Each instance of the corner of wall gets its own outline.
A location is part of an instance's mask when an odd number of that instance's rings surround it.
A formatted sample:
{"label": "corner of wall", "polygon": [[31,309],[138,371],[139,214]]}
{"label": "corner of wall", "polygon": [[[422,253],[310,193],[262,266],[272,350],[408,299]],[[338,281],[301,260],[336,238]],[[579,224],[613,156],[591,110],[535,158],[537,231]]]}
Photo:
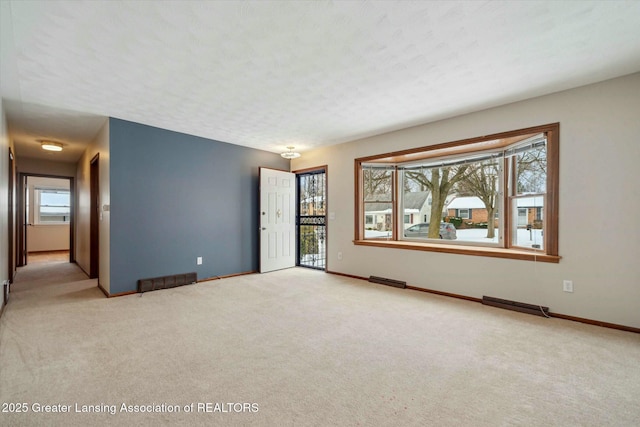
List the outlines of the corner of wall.
{"label": "corner of wall", "polygon": [[110,204],[110,186],[109,159],[110,145],[109,136],[110,118],[105,123],[82,155],[77,164],[76,177],[76,207],[77,217],[75,234],[76,238],[76,262],[85,272],[89,272],[90,268],[90,162],[99,153],[99,203],[101,217],[99,231],[100,252],[99,265],[99,284],[108,294],[110,289],[110,210],[105,210],[104,206]]}

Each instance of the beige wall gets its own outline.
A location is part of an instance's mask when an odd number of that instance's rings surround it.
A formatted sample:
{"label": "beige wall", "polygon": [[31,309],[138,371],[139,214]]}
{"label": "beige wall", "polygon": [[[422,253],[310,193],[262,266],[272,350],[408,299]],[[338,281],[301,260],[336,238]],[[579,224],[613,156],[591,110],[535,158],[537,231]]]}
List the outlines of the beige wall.
{"label": "beige wall", "polygon": [[[367,277],[373,275],[405,280],[410,285],[480,298],[484,295],[548,306],[552,312],[640,328],[640,231],[635,216],[640,206],[640,73],[617,79],[373,137],[315,150],[293,161],[292,170],[328,164],[329,199],[328,210],[336,215],[334,220],[329,220],[328,253],[328,270]],[[559,264],[360,246],[353,245],[354,227],[354,158],[474,137],[555,122],[560,122],[560,171],[559,248],[562,258]],[[562,292],[562,279],[574,280],[574,293]],[[337,253],[342,251],[343,259],[338,261]]]}
{"label": "beige wall", "polygon": [[62,162],[31,158],[20,157],[17,161],[18,172],[23,173],[29,173],[50,175],[68,177],[75,177],[76,173],[76,164],[74,163]]}
{"label": "beige wall", "polygon": [[110,228],[110,211],[103,211],[102,206],[110,204],[109,177],[109,125],[107,120],[78,162],[76,174],[77,178],[76,193],[77,201],[76,218],[76,262],[87,274],[90,270],[90,180],[90,163],[96,154],[99,154],[99,203],[101,207],[99,231],[100,253],[99,283],[108,293],[110,288],[110,252],[109,238]]}
{"label": "beige wall", "polygon": [[27,248],[30,253],[35,252],[69,250],[70,234],[69,225],[35,225],[28,228],[27,239]]}
{"label": "beige wall", "polygon": [[4,304],[4,289],[3,285],[4,281],[9,279],[8,263],[9,243],[7,236],[9,219],[8,212],[8,189],[9,163],[8,156],[9,148],[13,147],[8,135],[8,131],[4,107],[0,100],[0,237],[0,268],[0,310]]}

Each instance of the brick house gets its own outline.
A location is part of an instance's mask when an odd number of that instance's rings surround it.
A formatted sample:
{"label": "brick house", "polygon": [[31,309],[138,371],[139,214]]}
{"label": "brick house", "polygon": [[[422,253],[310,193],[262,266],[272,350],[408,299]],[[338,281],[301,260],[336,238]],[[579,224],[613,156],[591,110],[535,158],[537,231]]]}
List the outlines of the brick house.
{"label": "brick house", "polygon": [[[488,213],[484,203],[479,197],[473,196],[468,197],[456,197],[446,206],[447,216],[458,217],[462,219],[464,223],[484,223],[488,222]],[[497,227],[497,219],[494,219]]]}
{"label": "brick house", "polygon": [[[446,207],[447,215],[461,218],[464,223],[484,223],[488,222],[488,213],[484,203],[478,196],[471,196],[469,197],[457,197],[450,202]],[[544,199],[543,196],[532,196],[517,199],[518,219],[517,223],[518,227],[525,227],[530,224],[535,228],[542,228],[542,216]],[[498,212],[496,212],[495,225],[498,226]]]}

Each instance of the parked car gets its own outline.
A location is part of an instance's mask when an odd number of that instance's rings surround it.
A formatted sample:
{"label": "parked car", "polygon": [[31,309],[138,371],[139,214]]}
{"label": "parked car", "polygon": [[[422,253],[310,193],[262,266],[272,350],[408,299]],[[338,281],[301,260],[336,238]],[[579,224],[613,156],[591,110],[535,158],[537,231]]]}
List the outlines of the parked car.
{"label": "parked car", "polygon": [[[404,236],[408,238],[427,238],[429,229],[429,223],[420,223],[412,226],[408,228],[404,231]],[[440,223],[439,238],[444,239],[453,240],[457,239],[456,229],[454,225],[450,223],[442,222]]]}

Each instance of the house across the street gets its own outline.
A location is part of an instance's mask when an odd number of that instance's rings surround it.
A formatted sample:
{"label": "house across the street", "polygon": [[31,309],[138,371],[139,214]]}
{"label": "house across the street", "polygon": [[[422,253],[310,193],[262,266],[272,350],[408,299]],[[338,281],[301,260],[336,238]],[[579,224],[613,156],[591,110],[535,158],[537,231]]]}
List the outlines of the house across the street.
{"label": "house across the street", "polygon": [[[446,206],[447,215],[451,217],[456,217],[461,218],[464,223],[469,225],[488,222],[488,214],[485,203],[478,196],[464,196],[455,198]],[[517,199],[518,218],[517,222],[517,226],[522,228],[530,225],[534,228],[542,228],[543,213],[544,201],[543,196],[528,196]],[[494,219],[496,226],[498,225],[499,211],[495,212]]]}

